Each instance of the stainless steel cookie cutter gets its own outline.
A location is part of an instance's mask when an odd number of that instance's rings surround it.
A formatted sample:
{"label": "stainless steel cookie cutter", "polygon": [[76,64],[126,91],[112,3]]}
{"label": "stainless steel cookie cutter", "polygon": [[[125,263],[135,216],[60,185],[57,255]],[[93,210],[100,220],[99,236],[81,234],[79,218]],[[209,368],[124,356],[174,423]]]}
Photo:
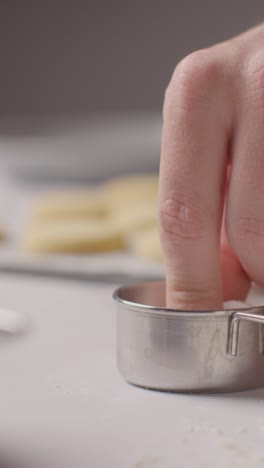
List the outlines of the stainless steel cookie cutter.
{"label": "stainless steel cookie cutter", "polygon": [[119,370],[124,379],[131,383],[142,387],[159,390],[177,392],[204,393],[240,391],[264,386],[264,306],[244,309],[211,311],[184,311],[172,310],[165,307],[165,286],[163,282],[147,282],[129,286],[121,287],[115,291],[114,296],[118,306],[117,317],[117,358]]}

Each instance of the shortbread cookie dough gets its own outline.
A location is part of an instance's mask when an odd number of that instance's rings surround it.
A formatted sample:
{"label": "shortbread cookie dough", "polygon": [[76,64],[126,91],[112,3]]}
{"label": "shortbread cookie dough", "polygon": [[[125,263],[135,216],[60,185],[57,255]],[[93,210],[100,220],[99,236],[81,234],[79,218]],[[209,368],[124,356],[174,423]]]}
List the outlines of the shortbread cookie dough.
{"label": "shortbread cookie dough", "polygon": [[249,303],[236,300],[229,300],[224,303],[224,309],[227,310],[233,310],[247,308],[251,307],[251,305]]}
{"label": "shortbread cookie dough", "polygon": [[106,215],[107,207],[106,199],[104,194],[97,190],[80,190],[76,191],[63,191],[55,193],[49,193],[43,196],[37,203],[33,215],[34,219],[51,219],[85,217],[102,217]]}
{"label": "shortbread cookie dough", "polygon": [[150,175],[145,175],[125,176],[110,180],[101,186],[102,193],[106,195],[107,200],[110,210],[113,210],[140,204],[149,201],[155,201],[157,204],[158,192],[158,175],[148,174]]}
{"label": "shortbread cookie dough", "polygon": [[137,256],[147,260],[151,260],[159,262],[162,262],[163,256],[160,242],[158,232],[157,226],[153,227],[150,227],[138,233],[131,238],[130,242],[130,246],[133,253]]}
{"label": "shortbread cookie dough", "polygon": [[117,250],[124,247],[123,239],[119,230],[109,223],[103,221],[89,220],[72,219],[68,220],[49,221],[33,224],[26,233],[22,242],[22,248],[30,252],[49,253],[91,253]]}
{"label": "shortbread cookie dough", "polygon": [[137,175],[126,175],[113,178],[106,181],[101,187],[112,193],[116,192],[120,193],[120,190],[130,191],[136,189],[134,188],[140,189],[144,188],[145,189],[153,190],[157,190],[158,184],[158,174],[141,174]]}
{"label": "shortbread cookie dough", "polygon": [[130,206],[128,209],[121,209],[112,214],[111,221],[116,228],[120,230],[121,235],[126,238],[132,234],[142,230],[150,226],[154,229],[157,225],[157,203],[153,202],[147,203],[142,203],[137,206],[135,205]]}

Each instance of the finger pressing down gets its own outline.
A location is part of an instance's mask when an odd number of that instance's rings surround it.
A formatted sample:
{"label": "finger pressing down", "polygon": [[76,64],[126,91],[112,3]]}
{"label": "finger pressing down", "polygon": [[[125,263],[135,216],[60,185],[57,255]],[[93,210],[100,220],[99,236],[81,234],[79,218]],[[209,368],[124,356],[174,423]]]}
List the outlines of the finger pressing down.
{"label": "finger pressing down", "polygon": [[231,124],[226,78],[221,58],[215,50],[209,49],[191,54],[178,65],[167,90],[164,107],[164,119],[160,171],[159,221],[161,242],[164,250],[166,273],[166,288],[167,306],[176,309],[214,309],[222,307],[223,298],[220,265],[220,234],[229,132]]}

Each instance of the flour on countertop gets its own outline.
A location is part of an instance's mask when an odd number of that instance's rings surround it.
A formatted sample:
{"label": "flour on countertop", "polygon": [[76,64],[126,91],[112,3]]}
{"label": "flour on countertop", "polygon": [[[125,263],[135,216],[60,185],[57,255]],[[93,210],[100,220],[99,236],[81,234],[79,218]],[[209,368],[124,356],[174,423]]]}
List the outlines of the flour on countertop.
{"label": "flour on countertop", "polygon": [[13,310],[4,309],[0,309],[0,332],[8,333],[13,334],[19,334],[25,331],[26,328],[28,323],[26,318],[24,314],[18,312]]}

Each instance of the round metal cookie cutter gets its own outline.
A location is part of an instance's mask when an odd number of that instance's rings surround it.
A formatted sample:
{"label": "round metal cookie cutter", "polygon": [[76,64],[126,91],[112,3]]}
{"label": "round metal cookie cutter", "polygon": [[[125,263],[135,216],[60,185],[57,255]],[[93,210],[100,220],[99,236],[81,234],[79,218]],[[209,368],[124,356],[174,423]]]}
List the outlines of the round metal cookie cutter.
{"label": "round metal cookie cutter", "polygon": [[176,392],[205,393],[242,391],[264,386],[264,306],[233,310],[193,311],[172,310],[165,307],[165,282],[144,282],[136,285],[121,287],[115,291],[114,298],[117,302],[117,357],[119,370],[124,379],[135,385],[151,389]]}

